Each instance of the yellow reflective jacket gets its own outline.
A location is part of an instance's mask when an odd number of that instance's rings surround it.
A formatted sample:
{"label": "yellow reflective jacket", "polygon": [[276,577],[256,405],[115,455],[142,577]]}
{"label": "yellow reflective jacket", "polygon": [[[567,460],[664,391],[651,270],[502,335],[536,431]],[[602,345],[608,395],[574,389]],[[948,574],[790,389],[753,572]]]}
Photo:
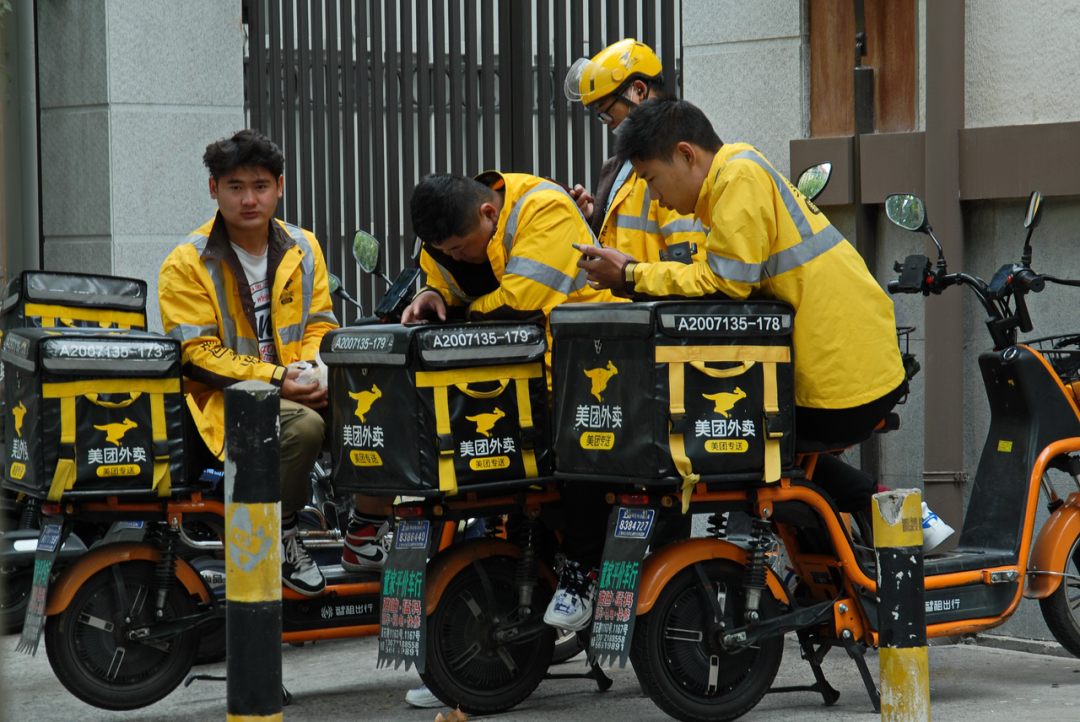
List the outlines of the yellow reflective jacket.
{"label": "yellow reflective jacket", "polygon": [[799,406],[829,409],[853,408],[880,398],[903,383],[904,372],[896,338],[893,303],[867,269],[863,259],[815,206],[807,201],[758,151],[746,144],[722,145],[701,188],[695,214],[710,230],[706,243],[707,261],[689,266],[673,263],[641,263],[634,268],[635,291],[657,295],[700,296],[720,292],[734,298],[773,298],[789,302],[797,311],[793,334],[796,402]]}
{"label": "yellow reflective jacket", "polygon": [[571,244],[593,244],[593,235],[576,204],[562,187],[536,176],[489,171],[476,178],[494,189],[504,189],[504,201],[495,232],[488,244],[487,257],[490,265],[455,262],[437,249],[423,248],[420,265],[427,275],[427,287],[439,291],[448,306],[466,306],[470,320],[516,320],[547,324],[551,309],[564,302],[598,302],[619,300],[609,292],[593,290],[585,281],[586,273],[575,266],[581,255]]}
{"label": "yellow reflective jacket", "polygon": [[704,261],[706,234],[701,220],[692,215],[682,215],[676,211],[662,208],[652,199],[646,182],[639,178],[627,161],[619,170],[619,175],[627,174],[622,184],[612,189],[611,198],[599,237],[601,244],[627,254],[639,261],[656,262],[661,261],[660,252],[669,246],[685,242],[695,244],[697,249],[693,256],[694,261]]}
{"label": "yellow reflective jacket", "polygon": [[163,263],[159,275],[159,302],[164,332],[181,342],[184,385],[189,409],[207,447],[220,459],[224,459],[224,387],[243,380],[260,380],[281,387],[288,363],[314,359],[324,333],[338,326],[331,304],[326,266],[319,243],[311,232],[274,220],[267,253],[268,275],[273,279],[271,309],[274,337],[280,366],[261,361],[254,325],[254,312],[246,310],[251,292],[239,289],[237,281],[238,258],[228,241],[220,214],[189,235],[188,241],[175,248]]}

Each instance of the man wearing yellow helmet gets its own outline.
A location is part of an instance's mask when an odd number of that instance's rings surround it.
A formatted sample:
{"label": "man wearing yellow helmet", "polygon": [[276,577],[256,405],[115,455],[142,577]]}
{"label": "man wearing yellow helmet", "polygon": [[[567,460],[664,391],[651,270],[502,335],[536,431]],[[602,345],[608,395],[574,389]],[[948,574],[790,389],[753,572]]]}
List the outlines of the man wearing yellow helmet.
{"label": "man wearing yellow helmet", "polygon": [[[703,259],[705,234],[701,223],[693,217],[662,208],[651,199],[647,185],[638,178],[629,162],[616,156],[608,159],[601,167],[595,199],[582,185],[575,186],[573,195],[601,245],[615,248],[636,258],[650,261]],[[572,102],[581,102],[615,133],[631,109],[644,100],[662,96],[663,70],[660,60],[650,48],[631,37],[611,45],[590,59],[582,58],[575,62],[566,76],[565,94]]]}

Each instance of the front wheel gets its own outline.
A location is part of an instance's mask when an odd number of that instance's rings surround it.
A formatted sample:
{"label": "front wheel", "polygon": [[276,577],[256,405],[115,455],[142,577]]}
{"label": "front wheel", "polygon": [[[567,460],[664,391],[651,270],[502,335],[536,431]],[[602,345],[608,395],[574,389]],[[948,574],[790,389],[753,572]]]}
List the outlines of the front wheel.
{"label": "front wheel", "polygon": [[[430,691],[451,707],[458,706],[467,714],[493,714],[511,709],[529,696],[541,682],[551,662],[555,639],[554,629],[548,629],[540,635],[517,643],[498,644],[493,637],[495,627],[515,620],[518,613],[518,590],[515,580],[515,562],[507,558],[491,557],[480,561],[489,583],[485,584],[474,565],[467,566],[450,581],[437,607],[428,619],[426,670],[421,676]],[[542,614],[547,605],[550,591],[539,585],[534,591],[533,617]]]}
{"label": "front wheel", "polygon": [[1049,629],[1057,641],[1075,656],[1080,657],[1080,536],[1072,540],[1060,585],[1052,594],[1040,600],[1041,611]]}
{"label": "front wheel", "polygon": [[[711,584],[711,590],[703,585],[694,565],[682,570],[667,583],[650,612],[637,619],[630,657],[640,682],[654,702],[669,715],[685,722],[719,722],[738,718],[753,708],[765,694],[776,676],[783,652],[783,637],[779,635],[762,640],[754,646],[736,651],[726,650],[720,642],[724,629],[716,620],[709,594],[714,594],[725,616],[737,625],[743,624],[745,604],[742,567],[728,562],[714,560],[700,563]],[[776,600],[766,591],[762,596],[759,610],[763,619],[777,616],[779,612]]]}
{"label": "front wheel", "polygon": [[[128,630],[154,623],[157,592],[153,562],[136,561],[110,566],[91,576],[78,590],[63,613],[48,617],[45,628],[45,639],[49,662],[61,683],[77,698],[102,709],[125,710],[143,707],[162,699],[178,686],[191,668],[199,643],[199,634],[194,628],[169,639],[145,643],[127,639]],[[165,602],[162,622],[193,614],[197,606],[179,581],[175,581]]]}

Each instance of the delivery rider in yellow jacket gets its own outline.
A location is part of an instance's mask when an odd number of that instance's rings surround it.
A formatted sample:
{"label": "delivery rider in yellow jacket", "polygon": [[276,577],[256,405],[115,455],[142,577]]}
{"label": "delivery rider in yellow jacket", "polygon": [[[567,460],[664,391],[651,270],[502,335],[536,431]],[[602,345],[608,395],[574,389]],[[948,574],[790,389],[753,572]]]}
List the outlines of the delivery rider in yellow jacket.
{"label": "delivery rider in yellow jacket", "polygon": [[304,595],[321,594],[326,582],[296,536],[296,514],[309,498],[308,475],[321,450],[325,424],[317,409],[327,406],[326,389],[317,382],[303,385],[297,381],[299,370],[286,368],[295,361],[313,361],[324,334],[338,325],[332,310],[326,267],[320,245],[312,233],[272,218],[282,193],[284,160],[276,144],[254,130],[245,130],[208,146],[203,159],[211,175],[209,182],[210,197],[217,201],[219,212],[170,253],[159,271],[159,300],[164,332],[181,342],[188,408],[208,451],[219,460],[224,460],[224,387],[243,380],[260,380],[281,388],[282,567],[283,583]]}
{"label": "delivery rider in yellow jacket", "polygon": [[567,191],[555,183],[530,175],[487,171],[474,179],[456,175],[428,175],[416,186],[410,203],[413,229],[423,243],[421,266],[427,277],[427,283],[404,313],[401,321],[446,320],[452,310],[473,321],[497,319],[534,322],[547,325],[550,309],[564,302],[597,302],[617,300],[608,292],[591,289],[585,282],[585,274],[576,267],[581,252],[574,245],[590,245],[594,240],[586,222]]}
{"label": "delivery rider in yellow jacket", "polygon": [[[704,260],[705,233],[702,222],[693,216],[662,207],[652,199],[647,185],[635,172],[630,161],[615,155],[601,166],[595,198],[580,185],[574,186],[573,195],[601,245],[611,247],[641,260],[659,261],[670,246],[677,246],[685,255],[685,260],[695,259]],[[581,102],[617,135],[620,125],[632,108],[644,100],[663,96],[662,62],[648,46],[628,37],[611,45],[590,59],[582,58],[575,62],[566,76],[564,88],[567,98],[573,102]]]}

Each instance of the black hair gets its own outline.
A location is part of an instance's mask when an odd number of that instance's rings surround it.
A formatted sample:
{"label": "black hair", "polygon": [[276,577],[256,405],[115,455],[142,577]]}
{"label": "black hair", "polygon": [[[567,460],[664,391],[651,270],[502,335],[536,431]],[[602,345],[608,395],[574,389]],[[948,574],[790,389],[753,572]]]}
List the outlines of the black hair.
{"label": "black hair", "polygon": [[679,142],[689,142],[713,152],[719,150],[723,143],[702,111],[691,103],[672,97],[661,97],[643,101],[631,110],[620,126],[616,142],[616,152],[619,158],[642,161],[657,160],[670,160]]}
{"label": "black hair", "polygon": [[282,176],[284,168],[284,157],[276,144],[258,131],[253,129],[243,129],[232,136],[207,145],[202,161],[215,181],[241,167],[263,167],[276,178]]}
{"label": "black hair", "polygon": [[461,238],[475,231],[480,221],[477,211],[481,204],[492,201],[495,191],[473,178],[452,174],[433,174],[423,177],[414,189],[410,202],[411,217],[413,230],[424,243],[437,247],[451,237]]}

